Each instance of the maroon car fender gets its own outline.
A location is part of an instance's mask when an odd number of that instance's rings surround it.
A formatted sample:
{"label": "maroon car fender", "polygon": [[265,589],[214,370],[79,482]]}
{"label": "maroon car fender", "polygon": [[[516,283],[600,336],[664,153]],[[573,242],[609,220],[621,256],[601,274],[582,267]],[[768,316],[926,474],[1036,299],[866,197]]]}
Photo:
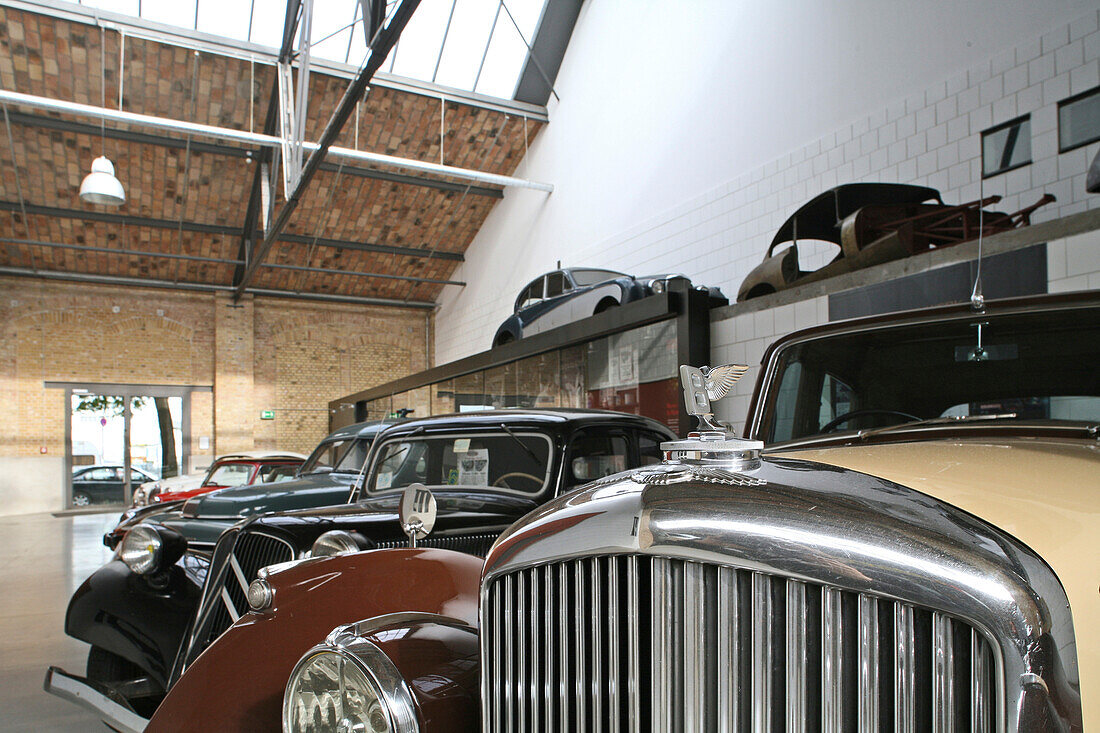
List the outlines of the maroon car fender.
{"label": "maroon car fender", "polygon": [[[308,560],[267,577],[275,595],[270,609],[244,615],[193,663],[171,690],[154,715],[146,731],[218,730],[223,731],[271,731],[280,729],[283,694],[291,672],[302,655],[325,638],[335,627],[390,613],[417,611],[450,617],[476,628],[478,621],[478,596],[482,559],[461,553],[436,549],[386,549]],[[447,644],[436,644],[433,659],[442,670],[449,663],[461,668],[467,644],[459,643],[449,631]],[[414,655],[388,643],[383,648],[404,674],[422,677],[429,672],[419,665],[408,666]],[[417,691],[415,682],[411,685],[422,713],[430,707],[433,713],[421,716],[421,731],[429,731],[428,724],[440,719],[441,710]],[[415,636],[420,644],[426,637],[423,631]],[[476,727],[477,716],[467,716]],[[461,687],[464,680],[451,680]],[[447,659],[449,648],[455,659]]]}

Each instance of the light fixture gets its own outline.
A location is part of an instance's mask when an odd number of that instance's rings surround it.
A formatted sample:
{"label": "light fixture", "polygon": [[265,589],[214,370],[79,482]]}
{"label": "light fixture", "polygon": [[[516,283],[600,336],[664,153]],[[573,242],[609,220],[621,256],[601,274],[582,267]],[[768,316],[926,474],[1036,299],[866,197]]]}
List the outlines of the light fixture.
{"label": "light fixture", "polygon": [[80,198],[87,203],[102,205],[121,206],[125,201],[125,193],[122,185],[115,176],[114,166],[106,156],[99,156],[92,162],[91,171],[82,181],[79,194]]}

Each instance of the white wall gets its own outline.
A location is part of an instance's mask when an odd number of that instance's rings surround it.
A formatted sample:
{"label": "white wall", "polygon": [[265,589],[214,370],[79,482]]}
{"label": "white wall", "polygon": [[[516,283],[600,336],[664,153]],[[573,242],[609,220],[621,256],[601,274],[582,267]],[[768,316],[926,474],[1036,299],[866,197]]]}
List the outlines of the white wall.
{"label": "white wall", "polygon": [[986,192],[1006,195],[1002,210],[1030,203],[1048,189],[1060,199],[1036,218],[1049,218],[1100,205],[1100,197],[1085,198],[1082,179],[1098,144],[1058,156],[1055,117],[1057,100],[1100,84],[1100,35],[1096,0],[973,0],[963,3],[903,2],[899,0],[787,0],[771,3],[719,0],[667,3],[632,0],[589,0],[584,6],[556,84],[562,101],[550,103],[550,123],[540,134],[516,174],[555,184],[553,195],[508,189],[471,245],[455,277],[469,284],[443,290],[436,331],[436,363],[443,363],[488,348],[496,328],[508,314],[520,285],[556,264],[610,267],[639,275],[675,270],[733,295],[745,274],[758,262],[778,225],[805,200],[838,183],[872,180],[925,184],[940,188],[948,202],[978,198],[980,132],[995,123],[1032,112],[1033,165],[986,180]]}
{"label": "white wall", "polygon": [[0,504],[0,516],[61,511],[64,507],[64,458],[55,456],[0,456],[0,496],[3,500]]}

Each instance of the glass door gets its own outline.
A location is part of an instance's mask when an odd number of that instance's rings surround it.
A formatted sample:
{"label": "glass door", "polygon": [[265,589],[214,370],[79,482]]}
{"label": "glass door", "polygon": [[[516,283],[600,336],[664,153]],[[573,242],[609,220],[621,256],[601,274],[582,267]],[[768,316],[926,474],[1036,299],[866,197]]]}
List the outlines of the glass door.
{"label": "glass door", "polygon": [[126,398],[121,395],[96,394],[74,390],[70,402],[72,473],[68,505],[75,508],[85,508],[94,505],[120,505],[125,499],[126,429]]}

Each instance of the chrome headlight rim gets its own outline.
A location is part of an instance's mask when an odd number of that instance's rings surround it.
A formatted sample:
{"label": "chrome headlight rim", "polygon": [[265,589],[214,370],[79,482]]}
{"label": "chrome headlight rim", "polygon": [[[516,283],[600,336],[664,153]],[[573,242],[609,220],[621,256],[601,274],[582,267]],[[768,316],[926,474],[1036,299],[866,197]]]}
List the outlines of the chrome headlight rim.
{"label": "chrome headlight rim", "polygon": [[118,557],[134,573],[140,575],[149,575],[156,572],[162,564],[164,544],[164,540],[157,528],[150,524],[139,523],[128,531],[119,545],[118,552]]}
{"label": "chrome headlight rim", "polygon": [[659,295],[665,293],[667,286],[667,282],[663,279],[657,279],[650,281],[649,286],[653,293]]}
{"label": "chrome headlight rim", "polygon": [[282,708],[282,728],[285,733],[291,733],[289,712],[292,701],[291,695],[300,672],[320,654],[333,655],[352,665],[366,677],[385,713],[391,733],[419,733],[419,726],[414,699],[410,687],[390,658],[377,645],[355,633],[355,625],[337,627],[322,643],[308,650],[298,661],[290,674],[284,693]]}
{"label": "chrome headlight rim", "polygon": [[318,536],[311,547],[308,557],[328,557],[355,553],[360,552],[363,548],[352,533],[344,530],[329,530]]}

